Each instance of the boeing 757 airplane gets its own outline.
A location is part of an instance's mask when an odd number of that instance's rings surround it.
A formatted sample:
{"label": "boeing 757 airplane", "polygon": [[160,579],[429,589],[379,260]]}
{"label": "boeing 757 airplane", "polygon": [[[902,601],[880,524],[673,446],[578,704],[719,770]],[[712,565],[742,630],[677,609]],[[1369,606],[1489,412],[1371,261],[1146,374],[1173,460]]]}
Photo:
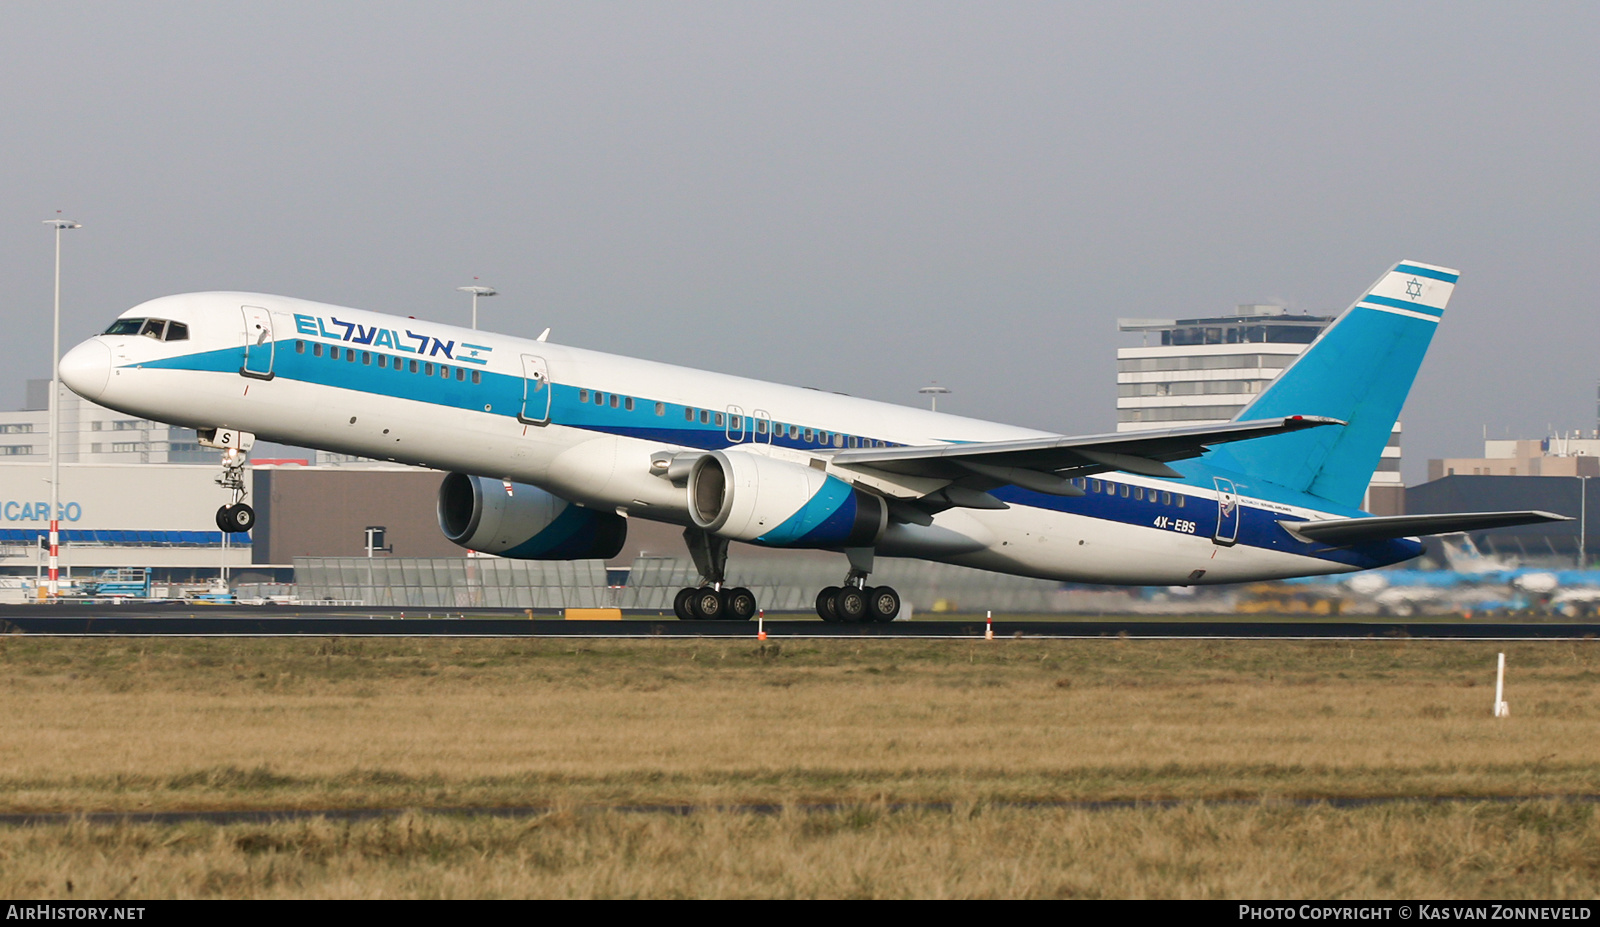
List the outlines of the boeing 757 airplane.
{"label": "boeing 757 airplane", "polygon": [[134,307],[61,358],[61,377],[79,396],[126,413],[199,430],[203,442],[226,450],[223,468],[234,498],[217,513],[224,530],[248,530],[255,521],[239,473],[255,438],[446,470],[436,503],[441,530],[457,545],[502,557],[547,560],[613,557],[622,546],[629,517],[680,524],[702,582],[675,597],[680,618],[749,619],[759,606],[752,593],[725,583],[728,541],[839,551],[849,562],[842,584],[819,591],[816,610],[825,621],[891,621],[901,608],[894,589],[869,584],[875,556],[920,558],[1020,575],[1086,583],[1199,585],[1349,572],[1401,562],[1422,552],[1417,536],[1560,519],[1541,511],[1374,517],[1358,507],[1459,275],[1456,271],[1405,260],[1391,268],[1231,423],[1133,433],[1067,436],[806,389],[284,297],[238,292],[205,292],[159,298]]}

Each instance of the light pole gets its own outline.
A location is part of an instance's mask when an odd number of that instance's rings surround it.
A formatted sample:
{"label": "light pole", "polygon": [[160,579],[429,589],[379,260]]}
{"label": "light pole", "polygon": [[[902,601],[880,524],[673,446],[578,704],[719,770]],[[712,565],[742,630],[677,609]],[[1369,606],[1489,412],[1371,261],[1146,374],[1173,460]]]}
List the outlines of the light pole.
{"label": "light pole", "polygon": [[934,383],[934,384],[918,389],[919,394],[929,395],[931,406],[931,411],[937,412],[937,399],[939,395],[946,395],[952,392],[947,388]]}
{"label": "light pole", "polygon": [[472,294],[472,321],[471,328],[477,331],[477,302],[479,297],[490,297],[498,295],[494,287],[475,285],[458,287],[457,290]]}
{"label": "light pole", "polygon": [[1586,524],[1587,506],[1586,501],[1588,476],[1580,476],[1580,504],[1578,550],[1578,558],[1577,569],[1582,570],[1588,569],[1586,547]]}
{"label": "light pole", "polygon": [[50,482],[49,563],[48,596],[53,601],[59,594],[59,516],[60,512],[59,481],[59,377],[60,339],[59,331],[60,299],[61,234],[65,230],[82,228],[78,223],[60,218],[42,221],[55,229],[54,310],[53,315],[52,372],[49,400],[50,432]]}

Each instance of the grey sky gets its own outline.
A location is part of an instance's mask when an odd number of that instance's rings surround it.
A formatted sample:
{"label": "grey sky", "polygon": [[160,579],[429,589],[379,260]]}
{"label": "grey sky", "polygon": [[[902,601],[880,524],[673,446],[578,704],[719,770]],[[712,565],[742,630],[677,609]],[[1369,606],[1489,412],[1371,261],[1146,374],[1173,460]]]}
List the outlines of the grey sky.
{"label": "grey sky", "polygon": [[197,289],[253,289],[465,323],[469,306],[454,289],[479,277],[505,294],[482,304],[483,328],[532,335],[550,324],[558,341],[909,403],[932,378],[954,389],[942,409],[1075,433],[1113,429],[1115,318],[1226,313],[1235,303],[1278,300],[1308,311],[1340,310],[1397,258],[1457,266],[1465,274],[1406,410],[1408,479],[1419,479],[1426,456],[1477,454],[1479,435],[1595,427],[1597,317],[1586,270],[1596,261],[1600,5],[1440,3],[1033,4],[808,3],[269,3],[9,4],[1,36],[0,263],[10,335],[0,349],[19,402],[23,377],[47,375],[51,240],[41,221],[59,210],[86,225],[65,241],[64,340],[77,340],[141,299]]}

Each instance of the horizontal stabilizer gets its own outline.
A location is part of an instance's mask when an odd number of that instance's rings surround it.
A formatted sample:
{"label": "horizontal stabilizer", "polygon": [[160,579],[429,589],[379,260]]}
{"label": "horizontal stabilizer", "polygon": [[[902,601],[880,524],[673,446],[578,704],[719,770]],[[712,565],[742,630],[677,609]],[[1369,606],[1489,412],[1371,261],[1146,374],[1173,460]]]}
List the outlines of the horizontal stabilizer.
{"label": "horizontal stabilizer", "polygon": [[1537,523],[1571,521],[1570,517],[1539,511],[1512,511],[1506,512],[1455,513],[1339,519],[1299,522],[1279,522],[1290,532],[1308,539],[1330,544],[1348,544],[1400,538],[1482,530]]}

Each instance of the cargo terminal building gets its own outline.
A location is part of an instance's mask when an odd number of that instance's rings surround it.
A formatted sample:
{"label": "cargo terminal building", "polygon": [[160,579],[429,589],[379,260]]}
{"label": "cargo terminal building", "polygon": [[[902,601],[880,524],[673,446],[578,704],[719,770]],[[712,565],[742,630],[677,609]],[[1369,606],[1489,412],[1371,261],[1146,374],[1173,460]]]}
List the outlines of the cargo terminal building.
{"label": "cargo terminal building", "polygon": [[[60,402],[60,522],[63,577],[81,576],[100,570],[131,567],[149,568],[153,577],[164,581],[193,582],[251,566],[254,558],[250,536],[236,533],[224,538],[214,516],[226,493],[213,482],[221,470],[219,452],[200,447],[195,432],[129,416],[85,401],[63,389]],[[29,380],[23,410],[0,413],[0,599],[18,600],[46,566],[50,494],[48,380]]]}

